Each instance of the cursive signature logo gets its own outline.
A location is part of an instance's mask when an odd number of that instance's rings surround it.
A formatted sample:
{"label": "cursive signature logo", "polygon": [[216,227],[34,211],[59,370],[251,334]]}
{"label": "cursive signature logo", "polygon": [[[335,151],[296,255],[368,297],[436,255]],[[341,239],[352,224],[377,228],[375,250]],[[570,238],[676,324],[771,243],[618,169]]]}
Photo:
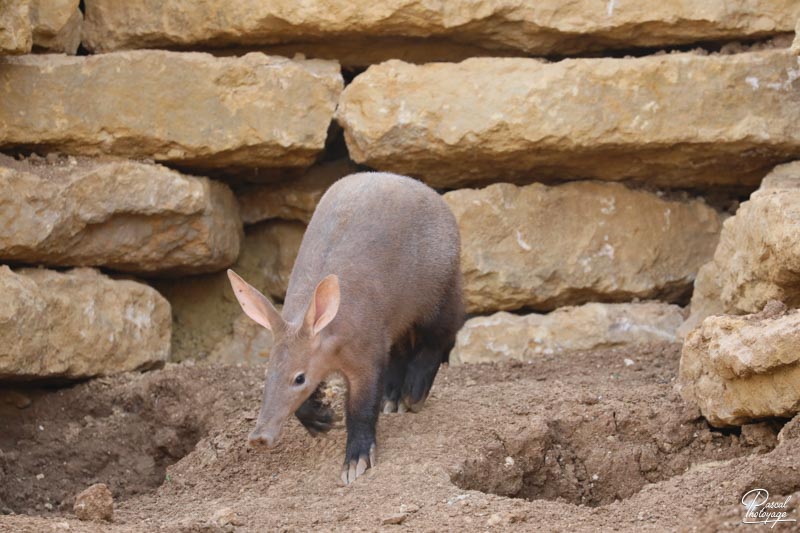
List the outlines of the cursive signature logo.
{"label": "cursive signature logo", "polygon": [[798,520],[787,518],[788,514],[788,507],[791,495],[783,501],[769,502],[769,490],[757,488],[749,491],[743,495],[741,502],[746,507],[746,512],[742,522],[745,524],[762,524],[774,526],[779,522],[795,522]]}

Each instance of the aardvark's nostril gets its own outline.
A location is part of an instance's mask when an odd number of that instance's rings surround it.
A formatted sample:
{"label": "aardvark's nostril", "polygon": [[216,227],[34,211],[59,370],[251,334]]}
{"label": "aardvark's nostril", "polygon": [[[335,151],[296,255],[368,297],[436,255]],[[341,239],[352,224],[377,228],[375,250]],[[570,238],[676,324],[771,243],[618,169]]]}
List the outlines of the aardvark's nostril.
{"label": "aardvark's nostril", "polygon": [[252,447],[265,447],[270,448],[274,447],[276,439],[262,432],[254,431],[248,436],[248,444]]}

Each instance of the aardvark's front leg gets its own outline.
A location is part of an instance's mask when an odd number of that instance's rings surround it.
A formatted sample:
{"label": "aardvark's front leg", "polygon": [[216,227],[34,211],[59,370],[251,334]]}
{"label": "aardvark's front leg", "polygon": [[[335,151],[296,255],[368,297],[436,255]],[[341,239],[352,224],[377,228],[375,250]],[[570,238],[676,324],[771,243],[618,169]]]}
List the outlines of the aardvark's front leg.
{"label": "aardvark's front leg", "polygon": [[383,368],[375,369],[371,368],[346,376],[349,384],[346,409],[347,443],[344,464],[342,469],[341,480],[346,485],[352,482],[369,468],[375,466],[376,446],[376,426],[378,418],[383,390],[382,378]]}

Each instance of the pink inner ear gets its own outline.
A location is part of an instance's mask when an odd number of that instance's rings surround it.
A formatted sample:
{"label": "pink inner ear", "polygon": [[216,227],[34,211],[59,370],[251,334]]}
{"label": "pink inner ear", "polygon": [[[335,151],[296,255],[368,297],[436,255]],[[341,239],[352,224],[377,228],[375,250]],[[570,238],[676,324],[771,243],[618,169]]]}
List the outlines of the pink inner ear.
{"label": "pink inner ear", "polygon": [[270,320],[269,306],[271,305],[263,295],[233,272],[229,272],[229,278],[236,298],[245,314],[257,323],[270,330],[273,330]]}
{"label": "pink inner ear", "polygon": [[321,317],[325,314],[327,307],[330,305],[327,298],[327,295],[323,293],[325,291],[317,291],[315,295],[315,323],[319,321]]}
{"label": "pink inner ear", "polygon": [[336,276],[331,275],[325,278],[318,286],[315,292],[314,301],[314,312],[313,329],[315,334],[328,325],[335,316],[338,310],[340,294],[338,280]]}

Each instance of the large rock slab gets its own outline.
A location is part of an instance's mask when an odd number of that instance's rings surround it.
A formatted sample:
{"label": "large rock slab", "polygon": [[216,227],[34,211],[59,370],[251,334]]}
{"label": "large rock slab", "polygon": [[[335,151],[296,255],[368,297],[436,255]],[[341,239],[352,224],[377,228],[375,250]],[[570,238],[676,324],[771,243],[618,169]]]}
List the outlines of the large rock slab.
{"label": "large rock slab", "polygon": [[0,379],[81,378],[112,374],[151,367],[168,360],[170,347],[170,308],[168,302],[150,287],[133,281],[111,279],[92,269],[77,269],[63,273],[48,270],[28,269],[13,272],[6,266],[0,266],[0,355]]}
{"label": "large rock slab", "polygon": [[102,266],[121,271],[144,274],[178,274],[217,271],[233,263],[239,253],[242,229],[235,198],[226,185],[208,179],[188,176],[159,165],[122,161],[104,161],[61,159],[53,164],[21,162],[0,155],[0,261],[57,266]]}
{"label": "large rock slab", "polygon": [[75,54],[80,44],[83,15],[79,7],[80,0],[32,0],[30,7],[30,16],[33,27],[33,46],[36,51],[58,52],[70,54]]}
{"label": "large rock slab", "polygon": [[[173,359],[207,359],[230,362],[254,361],[271,347],[271,334],[258,331],[261,327],[249,320],[240,320],[242,312],[232,293],[229,281],[225,272],[172,280],[154,281],[154,285],[171,303],[174,321],[172,343]],[[240,255],[232,268],[252,285],[275,300],[282,300],[285,295],[289,277],[305,230],[305,224],[276,220],[247,227]]]}
{"label": "large rock slab", "polygon": [[489,316],[476,317],[467,321],[458,334],[455,346],[450,355],[450,364],[495,362],[511,360],[529,360],[566,351],[588,350],[677,341],[676,331],[685,318],[679,306],[653,302],[642,303],[612,304],[591,303],[576,307],[564,307],[546,315],[538,314],[516,315],[501,311]]}
{"label": "large rock slab", "polygon": [[721,226],[720,214],[700,200],[667,199],[643,190],[634,190],[617,183],[573,182],[554,187],[537,184],[519,187],[511,184],[495,184],[480,190],[464,189],[444,194],[459,223],[462,241],[462,267],[468,311],[487,312],[525,308],[542,311],[594,301],[623,302],[634,298],[679,301],[688,295],[698,269],[713,255]]}
{"label": "large rock slab", "polygon": [[87,23],[83,43],[95,52],[127,48],[264,46],[288,43],[312,46],[311,50],[322,53],[326,44],[335,46],[339,54],[350,52],[352,62],[361,64],[391,58],[404,49],[423,46],[428,49],[418,59],[435,60],[461,53],[461,58],[478,53],[515,53],[529,55],[563,55],[618,48],[647,47],[706,41],[751,38],[791,31],[800,9],[793,0],[708,0],[704,2],[669,1],[656,4],[636,2],[607,2],[594,0],[527,2],[515,0],[424,2],[397,0],[374,2],[339,0],[299,4],[286,0],[267,2],[256,0],[190,2],[185,0],[86,0]]}
{"label": "large rock slab", "polygon": [[79,155],[112,155],[147,158],[198,168],[261,167],[304,167],[310,165],[324,146],[327,132],[343,82],[337,63],[325,61],[297,61],[255,53],[240,57],[216,58],[208,54],[155,51],[135,51],[84,57],[48,55],[1,58],[0,66],[0,146],[25,147],[40,150],[56,150]]}
{"label": "large rock slab", "polygon": [[748,201],[742,203],[735,215],[725,221],[713,260],[703,267],[696,281],[691,306],[691,315],[682,329],[684,334],[701,323],[705,317],[715,314],[741,314],[758,312],[771,298],[781,301],[792,307],[800,307],[800,202],[800,161],[778,166],[764,180],[759,190],[753,193]]}
{"label": "large rock slab", "polygon": [[308,223],[320,199],[330,185],[344,176],[357,172],[357,166],[345,159],[315,165],[300,177],[279,182],[247,186],[237,191],[237,198],[240,204],[242,219],[245,224],[252,224],[262,221],[277,218],[287,220],[295,220]]}
{"label": "large rock slab", "polygon": [[634,180],[666,187],[704,187],[712,185],[756,185],[772,165],[800,155],[800,98],[800,63],[787,48],[730,55],[673,54],[619,59],[607,58],[566,60],[552,63],[520,58],[475,58],[456,64],[441,63],[418,66],[396,61],[375,65],[359,76],[344,91],[337,112],[352,160],[378,169],[416,176],[435,186],[448,188],[488,181],[542,181],[587,178],[606,180]]}
{"label": "large rock slab", "polygon": [[4,0],[0,7],[0,54],[23,54],[31,51],[33,42],[33,31],[30,19],[30,0]]}
{"label": "large rock slab", "polygon": [[271,353],[273,345],[273,336],[272,332],[261,326],[245,315],[241,314],[234,319],[232,326],[232,330],[213,346],[207,360],[211,362],[225,364],[241,364],[250,365],[264,363]]}
{"label": "large rock slab", "polygon": [[800,412],[800,336],[800,311],[787,312],[784,305],[772,300],[761,313],[743,316],[712,316],[705,319],[700,326],[687,336],[681,356],[680,371],[681,392],[685,399],[698,404],[703,415],[713,426],[734,426],[769,417],[789,418]]}

